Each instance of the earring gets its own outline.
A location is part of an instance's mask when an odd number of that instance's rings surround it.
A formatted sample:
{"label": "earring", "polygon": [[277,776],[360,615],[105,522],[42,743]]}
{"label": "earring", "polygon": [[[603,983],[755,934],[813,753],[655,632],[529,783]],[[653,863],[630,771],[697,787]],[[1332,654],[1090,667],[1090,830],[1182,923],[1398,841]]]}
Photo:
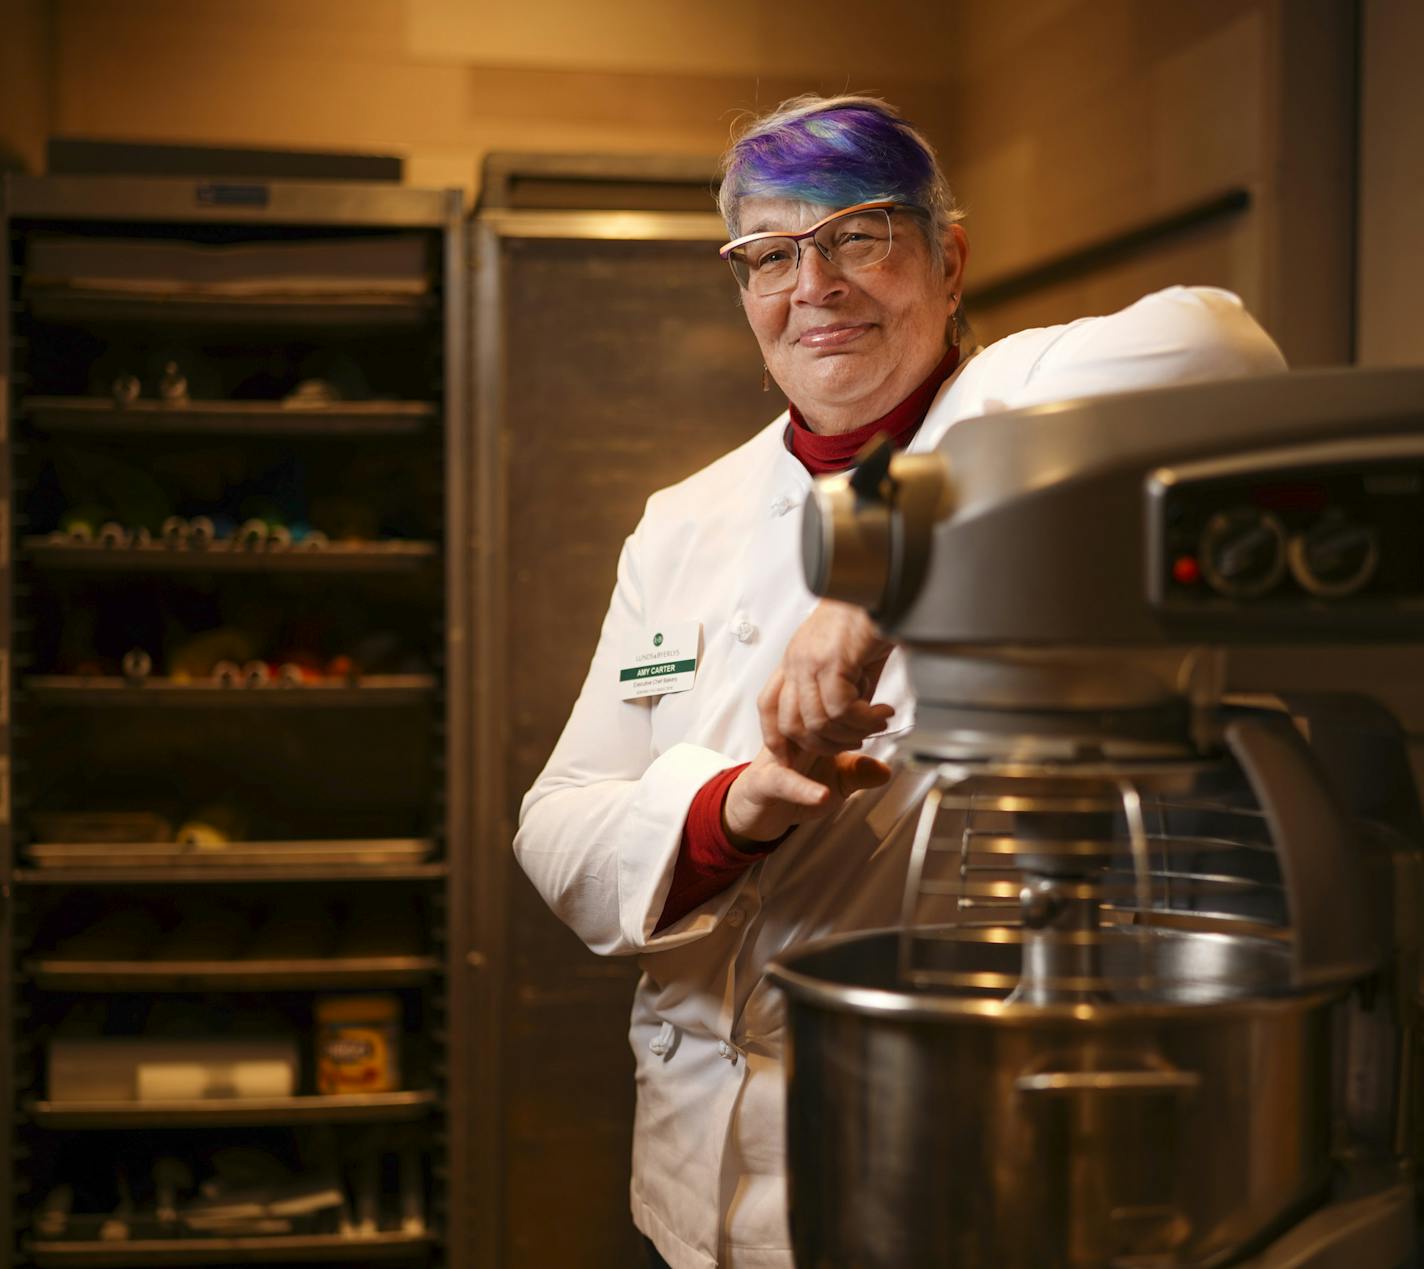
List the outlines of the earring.
{"label": "earring", "polygon": [[770,392],[770,380],[769,371],[764,362],[762,371],[761,386],[763,392]]}

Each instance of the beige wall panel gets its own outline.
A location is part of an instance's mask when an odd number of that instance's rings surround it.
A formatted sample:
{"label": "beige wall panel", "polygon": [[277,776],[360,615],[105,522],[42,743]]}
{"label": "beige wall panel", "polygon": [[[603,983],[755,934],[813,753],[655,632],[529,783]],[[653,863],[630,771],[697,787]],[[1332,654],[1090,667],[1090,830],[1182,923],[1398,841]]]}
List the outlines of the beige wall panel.
{"label": "beige wall panel", "polygon": [[1417,0],[1367,0],[1364,4],[1361,143],[1357,359],[1364,364],[1424,364],[1424,184],[1424,81],[1418,69],[1424,62],[1424,5]]}
{"label": "beige wall panel", "polygon": [[[1133,0],[1027,0],[1014,6],[967,0],[954,95],[958,108],[947,164],[968,211],[972,287],[986,288],[1202,206],[1231,190],[1249,192],[1252,208],[1230,251],[1208,270],[1210,280],[1236,290],[1275,336],[1293,365],[1345,362],[1350,354],[1355,82],[1354,5],[1347,0],[1209,0],[1187,5],[1148,4]],[[1124,288],[1112,275],[1101,282],[1044,280],[1045,295],[990,317],[989,329],[1006,329],[1029,312],[1066,318],[1097,310]],[[1134,264],[1142,279],[1201,280],[1196,273],[1170,278],[1184,243],[1163,241],[1161,264]]]}
{"label": "beige wall panel", "polygon": [[1186,6],[1145,5],[1132,0],[1039,0],[1008,6],[973,0],[962,29],[963,79],[955,85],[955,127],[945,156],[957,193],[968,206],[976,276],[985,281],[1111,236],[1205,199],[1229,186],[1251,184],[1260,166],[1260,68],[1264,25],[1259,5],[1234,0]]}
{"label": "beige wall panel", "polygon": [[47,0],[0,0],[0,170],[42,171],[46,139],[48,134],[52,84],[50,6]]}
{"label": "beige wall panel", "polygon": [[[555,65],[494,65],[452,42],[433,52],[432,11],[417,14],[416,0],[262,0],[239,9],[218,0],[130,0],[122,6],[93,0],[55,0],[54,128],[59,133],[145,141],[378,151],[405,156],[411,183],[474,187],[480,161],[491,150],[716,154],[742,112],[765,109],[800,91],[881,90],[921,122],[933,140],[944,143],[947,98],[935,57],[933,76],[886,75],[884,60],[845,23],[834,27],[839,50],[817,77],[696,72],[696,52],[686,47],[654,72],[636,73]],[[809,0],[796,0],[792,9],[810,22],[818,13]]]}
{"label": "beige wall panel", "polygon": [[314,65],[312,51],[286,47],[275,33],[263,44],[226,40],[223,29],[180,24],[71,21],[66,13],[57,30],[59,87],[55,127],[69,134],[172,141],[365,147],[377,144],[402,146],[414,137],[447,142],[461,137],[466,84],[459,68],[414,66],[333,47]]}
{"label": "beige wall panel", "polygon": [[[407,0],[245,0],[241,5],[217,3],[211,0],[49,0],[59,26],[70,33],[83,32],[102,40],[198,50],[216,44],[241,59],[268,54],[306,55],[314,59],[359,54],[375,60],[400,60],[404,52],[404,26]],[[142,62],[131,68],[141,72]]]}
{"label": "beige wall panel", "polygon": [[1356,141],[1355,5],[1337,0],[1276,0],[1270,5],[1272,37],[1261,73],[1265,84],[1266,161],[1258,181],[1264,301],[1258,315],[1270,325],[1294,366],[1340,364],[1350,361],[1353,292]]}
{"label": "beige wall panel", "polygon": [[500,65],[662,73],[674,68],[688,74],[757,76],[766,74],[814,77],[852,65],[859,73],[896,77],[939,74],[956,22],[957,6],[912,0],[881,0],[872,10],[860,0],[816,0],[814,7],[803,3],[766,4],[764,0],[719,0],[718,4],[670,5],[664,0],[619,0],[617,4],[590,5],[584,0],[541,0],[536,4],[511,4],[503,0],[408,0],[410,47],[420,57]]}
{"label": "beige wall panel", "polygon": [[[1084,274],[1040,287],[1022,295],[983,305],[976,302],[972,275],[967,293],[968,311],[979,339],[986,343],[1023,329],[1052,325],[1087,315],[1110,313],[1153,291],[1175,284],[1212,285],[1235,289],[1234,281],[1249,271],[1242,264],[1252,256],[1253,234],[1249,211],[1187,231],[1153,249],[1128,255]],[[1242,297],[1251,308],[1255,297],[1248,293]]]}

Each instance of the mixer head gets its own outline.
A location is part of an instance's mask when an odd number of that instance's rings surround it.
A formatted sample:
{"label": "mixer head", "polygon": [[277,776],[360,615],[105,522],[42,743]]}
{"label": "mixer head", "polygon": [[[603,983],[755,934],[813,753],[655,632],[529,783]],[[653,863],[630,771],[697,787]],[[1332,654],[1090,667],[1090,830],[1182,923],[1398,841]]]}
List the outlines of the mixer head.
{"label": "mixer head", "polygon": [[[929,453],[895,455],[882,443],[852,473],[819,483],[802,527],[806,577],[816,593],[863,604],[908,649],[917,720],[901,756],[936,773],[906,889],[901,972],[919,986],[979,984],[1013,1003],[1079,1004],[1216,991],[1296,989],[1363,977],[1379,959],[1359,884],[1359,831],[1329,794],[1328,781],[1285,715],[1245,716],[1225,707],[1225,667],[1232,647],[1277,643],[1316,645],[1327,681],[1332,649],[1369,640],[1424,643],[1424,372],[1326,371],[1154,390],[955,422]],[[1226,975],[1197,953],[1182,962],[1187,931],[1230,936],[1238,960]]]}

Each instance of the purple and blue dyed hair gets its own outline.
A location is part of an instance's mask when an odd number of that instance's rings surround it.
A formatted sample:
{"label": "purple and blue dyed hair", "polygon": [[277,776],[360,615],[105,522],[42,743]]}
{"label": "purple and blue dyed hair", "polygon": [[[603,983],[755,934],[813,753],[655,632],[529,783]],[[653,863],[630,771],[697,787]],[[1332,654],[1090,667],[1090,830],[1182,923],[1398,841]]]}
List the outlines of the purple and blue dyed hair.
{"label": "purple and blue dyed hair", "polygon": [[740,202],[747,197],[787,198],[833,208],[887,198],[920,206],[930,213],[927,236],[935,261],[941,262],[943,234],[947,227],[962,218],[931,146],[891,105],[875,97],[803,95],[783,103],[773,112],[753,121],[734,141],[722,159],[718,205],[731,237],[740,236]]}

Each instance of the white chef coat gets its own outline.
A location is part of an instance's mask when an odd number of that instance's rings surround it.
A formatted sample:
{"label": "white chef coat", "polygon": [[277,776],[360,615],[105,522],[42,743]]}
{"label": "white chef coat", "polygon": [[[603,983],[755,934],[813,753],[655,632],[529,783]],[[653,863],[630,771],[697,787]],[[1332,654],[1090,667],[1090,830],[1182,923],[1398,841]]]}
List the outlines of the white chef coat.
{"label": "white chef coat", "polygon": [[[761,978],[767,962],[791,944],[835,932],[895,924],[906,875],[907,832],[894,832],[923,796],[923,779],[901,771],[886,787],[857,794],[826,822],[806,824],[721,893],[667,929],[653,934],[669,889],[687,810],[697,790],[718,771],[753,758],[762,746],[755,699],[816,601],[804,584],[799,553],[799,513],[812,479],[788,448],[784,413],[741,446],[680,483],[653,495],[617,566],[617,583],[586,681],[548,764],[524,799],[515,855],[552,909],[597,953],[638,955],[644,972],[636,992],[630,1037],[636,1059],[637,1105],[631,1197],[635,1222],[675,1269],[791,1269],[783,1174],[782,1018],[779,997]],[[1119,313],[1012,335],[969,358],[940,390],[910,449],[929,450],[956,419],[1048,401],[1285,369],[1280,352],[1231,293],[1212,289],[1175,287],[1146,297]],[[643,700],[622,701],[618,672],[655,626],[700,622],[701,653],[692,690]],[[887,736],[868,743],[865,751],[887,758],[915,712],[899,651],[883,672],[875,697],[896,708]]]}

